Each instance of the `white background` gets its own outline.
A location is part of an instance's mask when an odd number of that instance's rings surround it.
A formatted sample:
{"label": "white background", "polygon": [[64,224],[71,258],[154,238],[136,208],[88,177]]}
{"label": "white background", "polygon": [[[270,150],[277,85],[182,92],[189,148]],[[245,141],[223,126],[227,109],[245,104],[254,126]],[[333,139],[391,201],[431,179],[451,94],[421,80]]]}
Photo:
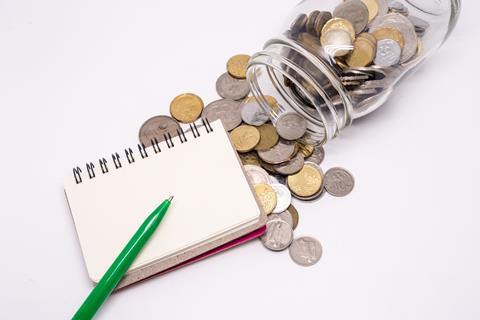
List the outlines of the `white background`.
{"label": "white background", "polygon": [[[295,203],[301,215],[295,235],[313,235],[321,241],[325,252],[320,262],[310,269],[296,266],[286,252],[274,253],[263,248],[259,240],[164,276],[155,278],[112,295],[98,315],[99,319],[324,319],[479,319],[480,170],[479,80],[478,3],[466,0],[458,25],[448,42],[413,75],[406,78],[386,105],[344,131],[340,137],[326,146],[325,170],[332,166],[346,166],[356,178],[355,192],[345,198],[325,197],[314,203]],[[63,178],[71,173],[71,167],[135,144],[141,123],[150,116],[168,113],[169,101],[178,93],[193,91],[209,102],[217,98],[214,88],[216,78],[225,71],[225,62],[232,54],[256,52],[277,29],[296,1],[253,0],[233,1],[46,1],[0,0],[0,238],[1,242],[0,319],[65,319],[72,315],[91,289],[61,185]],[[216,194],[207,194],[205,201],[215,201]]]}

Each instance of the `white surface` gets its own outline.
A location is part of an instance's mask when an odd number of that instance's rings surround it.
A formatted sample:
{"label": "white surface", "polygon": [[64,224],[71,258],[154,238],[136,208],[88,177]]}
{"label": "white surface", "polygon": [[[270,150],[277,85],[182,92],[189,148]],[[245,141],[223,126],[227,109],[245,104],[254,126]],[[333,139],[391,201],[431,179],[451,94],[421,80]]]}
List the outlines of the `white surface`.
{"label": "white surface", "polygon": [[[142,159],[138,151],[134,152],[135,163],[129,164],[123,154],[120,161],[124,165],[117,171],[111,161],[109,174],[99,174],[93,179],[88,179],[85,167],[81,166],[84,173],[82,182],[77,184],[72,174],[67,176],[65,183],[66,193],[84,256],[89,275],[94,282],[98,282],[150,212],[172,194],[175,198],[161,224],[130,267],[128,273],[132,275],[144,267],[172,258],[176,259],[175,265],[183,261],[174,258],[180,254],[197,249],[202,245],[259,223],[261,212],[221,122],[218,120],[211,123],[213,131],[208,134],[204,127],[199,130],[200,136],[195,138],[191,131],[184,134],[188,142],[181,143],[177,136],[173,138],[175,148],[169,149],[165,141],[158,144],[163,152],[155,154],[153,147],[147,148],[148,158]],[[208,201],[201,189],[208,190],[211,195],[223,195],[213,201]],[[137,280],[152,275],[144,272],[142,276],[134,276]],[[196,162],[192,166],[192,157]],[[226,185],[229,192],[224,192]]]}
{"label": "white surface", "polygon": [[[158,277],[112,295],[98,315],[99,319],[277,319],[479,319],[480,258],[478,254],[480,216],[479,187],[480,175],[478,77],[478,2],[466,0],[459,24],[449,40],[419,71],[404,80],[388,104],[347,130],[326,148],[327,154],[323,167],[344,166],[355,174],[356,186],[352,195],[341,199],[326,196],[316,203],[295,203],[300,213],[300,223],[295,235],[313,235],[321,241],[325,254],[315,267],[303,268],[293,264],[287,252],[275,253],[266,250],[256,241],[163,277]],[[0,1],[0,93],[1,119],[0,239],[2,244],[0,319],[65,319],[72,315],[91,289],[62,189],[62,178],[76,165],[135,144],[139,127],[150,116],[167,113],[169,101],[178,93],[190,91],[200,94],[206,102],[216,99],[214,85],[229,56],[241,52],[253,53],[272,35],[296,1],[131,1],[17,1]]]}

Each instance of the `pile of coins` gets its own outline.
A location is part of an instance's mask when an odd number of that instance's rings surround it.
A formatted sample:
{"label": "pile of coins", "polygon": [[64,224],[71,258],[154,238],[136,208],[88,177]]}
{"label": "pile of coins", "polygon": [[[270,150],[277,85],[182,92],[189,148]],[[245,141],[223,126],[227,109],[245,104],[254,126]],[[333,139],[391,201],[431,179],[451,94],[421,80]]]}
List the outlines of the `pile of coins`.
{"label": "pile of coins", "polygon": [[345,68],[356,68],[367,67],[372,63],[383,68],[406,62],[412,58],[422,46],[419,38],[424,35],[429,26],[427,22],[417,17],[410,16],[407,8],[399,2],[392,2],[388,5],[386,0],[347,0],[338,5],[332,12],[315,10],[307,14],[302,13],[293,21],[290,28],[287,32],[288,36],[300,42],[310,42],[312,37],[318,40],[322,49],[326,54],[335,58],[338,65]]}
{"label": "pile of coins", "polygon": [[270,105],[279,115],[273,126],[269,117],[252,97],[247,97],[250,90],[246,78],[247,64],[250,58],[248,55],[235,55],[227,61],[227,72],[221,75],[216,82],[217,93],[223,98],[213,101],[205,107],[201,98],[192,93],[185,93],[173,98],[170,107],[171,117],[163,115],[156,116],[147,120],[140,129],[139,139],[142,144],[149,146],[152,140],[162,141],[166,135],[177,135],[182,124],[192,123],[201,117],[210,121],[220,119],[230,136],[231,141],[239,155],[245,171],[265,212],[268,216],[267,231],[261,238],[263,245],[270,250],[279,251],[289,248],[291,258],[297,263],[303,266],[313,265],[319,260],[322,252],[320,243],[312,237],[300,237],[294,240],[293,231],[297,226],[299,221],[298,212],[292,204],[292,197],[305,201],[311,201],[319,198],[325,191],[334,196],[344,196],[352,191],[354,184],[353,176],[343,168],[333,168],[324,173],[320,167],[325,155],[323,147],[305,143],[302,139],[306,132],[307,126],[305,119],[296,113],[284,111],[273,97],[265,97]]}
{"label": "pile of coins", "polygon": [[[399,2],[388,0],[348,0],[339,4],[332,12],[315,10],[311,12],[298,14],[284,35],[317,57],[331,67],[331,71],[340,80],[349,96],[354,109],[361,110],[382,99],[402,73],[422,57],[422,39],[429,29],[429,23],[418,17],[410,15],[408,8]],[[307,113],[320,121],[317,110],[328,106],[323,97],[312,87],[311,83],[306,82],[287,66],[284,71],[300,83],[301,87],[294,84],[288,77],[284,78],[287,91],[302,105]],[[322,71],[315,67],[311,60],[293,49],[289,49],[287,55],[292,64],[300,67],[316,81],[328,95],[333,103],[342,104],[341,98]],[[309,98],[303,92],[308,92]]]}

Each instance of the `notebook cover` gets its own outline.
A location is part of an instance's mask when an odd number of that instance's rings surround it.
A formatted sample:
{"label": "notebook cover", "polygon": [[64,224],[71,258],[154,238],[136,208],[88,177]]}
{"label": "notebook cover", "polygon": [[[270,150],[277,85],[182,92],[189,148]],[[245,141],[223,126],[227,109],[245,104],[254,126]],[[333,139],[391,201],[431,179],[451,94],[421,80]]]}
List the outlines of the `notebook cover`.
{"label": "notebook cover", "polygon": [[[248,240],[242,237],[255,231],[264,226],[266,221],[266,215],[262,210],[251,184],[248,180],[245,172],[238,156],[233,150],[233,146],[228,139],[228,135],[224,130],[220,121],[216,121],[211,124],[215,130],[224,131],[216,133],[227,137],[226,141],[230,142],[231,147],[237,161],[242,172],[247,185],[255,199],[260,213],[259,217],[257,221],[237,230],[233,232],[227,233],[219,237],[213,241],[208,241],[194,248],[185,251],[181,253],[159,261],[135,269],[128,272],[117,287],[120,288],[162,272],[183,264],[184,263],[188,264],[227,248]],[[237,242],[233,241],[240,238],[243,238]],[[224,247],[228,242],[230,245]],[[214,249],[219,248],[218,251]]]}

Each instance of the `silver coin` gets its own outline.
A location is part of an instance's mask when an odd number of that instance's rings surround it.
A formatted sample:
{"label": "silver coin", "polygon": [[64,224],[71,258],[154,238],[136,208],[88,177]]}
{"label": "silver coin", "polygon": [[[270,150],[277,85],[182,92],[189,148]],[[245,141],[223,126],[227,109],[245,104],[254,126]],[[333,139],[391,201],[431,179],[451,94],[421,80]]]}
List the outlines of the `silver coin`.
{"label": "silver coin", "polygon": [[285,185],[286,185],[286,176],[278,174],[270,174],[270,179],[272,183],[279,183]]}
{"label": "silver coin", "polygon": [[319,241],[312,237],[305,236],[297,238],[293,241],[289,249],[289,254],[293,261],[298,264],[302,266],[311,266],[317,263],[320,259],[322,255],[322,247]]}
{"label": "silver coin", "polygon": [[335,8],[333,12],[333,17],[342,18],[351,22],[354,27],[356,34],[360,33],[364,30],[367,25],[369,16],[368,8],[363,2],[356,0],[349,0],[342,3]]}
{"label": "silver coin", "polygon": [[401,55],[401,49],[399,44],[395,40],[389,39],[384,39],[377,42],[377,46],[376,55],[374,59],[374,63],[380,66],[387,67],[395,65],[399,63]]}
{"label": "silver coin", "polygon": [[373,32],[380,28],[386,27],[390,27],[394,28],[398,30],[402,33],[404,40],[404,46],[401,52],[400,63],[403,63],[410,59],[417,51],[417,37],[414,26],[410,20],[404,16],[400,14],[396,13],[390,13],[383,16],[375,18],[371,23],[369,32]]}
{"label": "silver coin", "polygon": [[300,33],[305,31],[306,29],[306,25],[308,18],[306,14],[302,13],[293,21],[290,27],[290,28],[292,35],[297,35]]}
{"label": "silver coin", "polygon": [[267,228],[266,232],[260,239],[263,245],[267,248],[274,251],[281,251],[285,249],[289,246],[293,239],[293,231],[289,224],[282,220],[278,219],[274,219],[267,222],[266,226]]}
{"label": "silver coin", "polygon": [[246,97],[250,91],[250,87],[246,79],[237,79],[230,76],[228,72],[221,75],[218,79],[216,83],[216,91],[222,98],[234,100],[238,100],[242,99]]}
{"label": "silver coin", "polygon": [[324,182],[324,186],[326,191],[331,195],[338,197],[342,197],[347,195],[353,190],[354,186],[354,179],[351,173],[342,168],[336,167],[330,169],[325,173]]}
{"label": "silver coin", "polygon": [[226,131],[230,131],[232,130],[241,124],[242,120],[240,112],[241,110],[241,103],[237,101],[226,99],[219,99],[208,104],[204,109],[202,113],[202,118],[206,118],[211,122],[220,119]]}
{"label": "silver coin", "polygon": [[158,142],[165,140],[164,135],[169,134],[173,137],[178,135],[177,130],[180,130],[180,126],[178,122],[169,116],[160,115],[147,119],[142,125],[139,132],[139,141],[147,147],[152,145],[152,141],[155,137]]}
{"label": "silver coin", "polygon": [[269,221],[278,219],[284,221],[289,224],[292,229],[293,229],[293,220],[291,215],[288,211],[284,211],[280,213],[273,213],[267,216],[267,222]]}
{"label": "silver coin", "polygon": [[265,123],[269,120],[269,118],[268,114],[264,112],[261,106],[255,101],[250,101],[244,103],[241,108],[241,117],[245,123],[255,126],[259,126]]}
{"label": "silver coin", "polygon": [[413,25],[414,25],[415,31],[416,32],[418,36],[423,36],[426,31],[429,27],[430,26],[429,23],[422,19],[415,16],[408,16],[408,18]]}
{"label": "silver coin", "polygon": [[243,166],[247,174],[247,176],[250,182],[254,185],[262,183],[267,184],[269,184],[271,181],[267,172],[262,168],[258,166],[254,165],[245,165]]}
{"label": "silver coin", "polygon": [[316,10],[313,11],[309,13],[306,25],[306,31],[311,34],[314,35],[316,35],[315,24],[317,18],[320,13],[320,11]]}
{"label": "silver coin", "polygon": [[353,49],[352,40],[350,34],[346,31],[342,29],[333,29],[325,33],[321,38],[321,44],[325,52],[329,55],[334,57],[338,57],[343,56],[349,53]]}
{"label": "silver coin", "polygon": [[402,14],[402,15],[407,16],[409,15],[409,11],[407,7],[402,3],[397,1],[393,1],[388,4],[389,10],[391,12]]}
{"label": "silver coin", "polygon": [[274,165],[273,166],[274,170],[279,173],[285,175],[291,175],[296,173],[302,169],[304,164],[304,159],[300,152],[295,157],[290,160],[286,162]]}
{"label": "silver coin", "polygon": [[290,160],[293,155],[295,151],[295,142],[281,139],[279,141],[275,146],[268,150],[262,151],[257,152],[259,157],[264,161],[270,164],[278,164]]}
{"label": "silver coin", "polygon": [[288,112],[280,115],[276,121],[275,126],[280,137],[281,137],[287,140],[296,140],[300,138],[305,134],[307,127],[306,121],[304,117],[295,112]]}
{"label": "silver coin", "polygon": [[290,206],[292,198],[291,194],[289,190],[285,185],[272,183],[270,185],[275,191],[277,198],[277,203],[273,211],[273,213],[280,213],[284,211]]}
{"label": "silver coin", "polygon": [[332,15],[330,12],[326,11],[321,11],[317,16],[315,20],[314,27],[315,32],[314,37],[315,35],[318,39],[321,35],[321,31],[324,26],[328,20],[332,19]]}
{"label": "silver coin", "polygon": [[321,146],[316,146],[313,152],[309,157],[305,158],[305,161],[309,161],[314,163],[318,165],[320,165],[323,161],[325,157],[325,152],[323,147]]}

